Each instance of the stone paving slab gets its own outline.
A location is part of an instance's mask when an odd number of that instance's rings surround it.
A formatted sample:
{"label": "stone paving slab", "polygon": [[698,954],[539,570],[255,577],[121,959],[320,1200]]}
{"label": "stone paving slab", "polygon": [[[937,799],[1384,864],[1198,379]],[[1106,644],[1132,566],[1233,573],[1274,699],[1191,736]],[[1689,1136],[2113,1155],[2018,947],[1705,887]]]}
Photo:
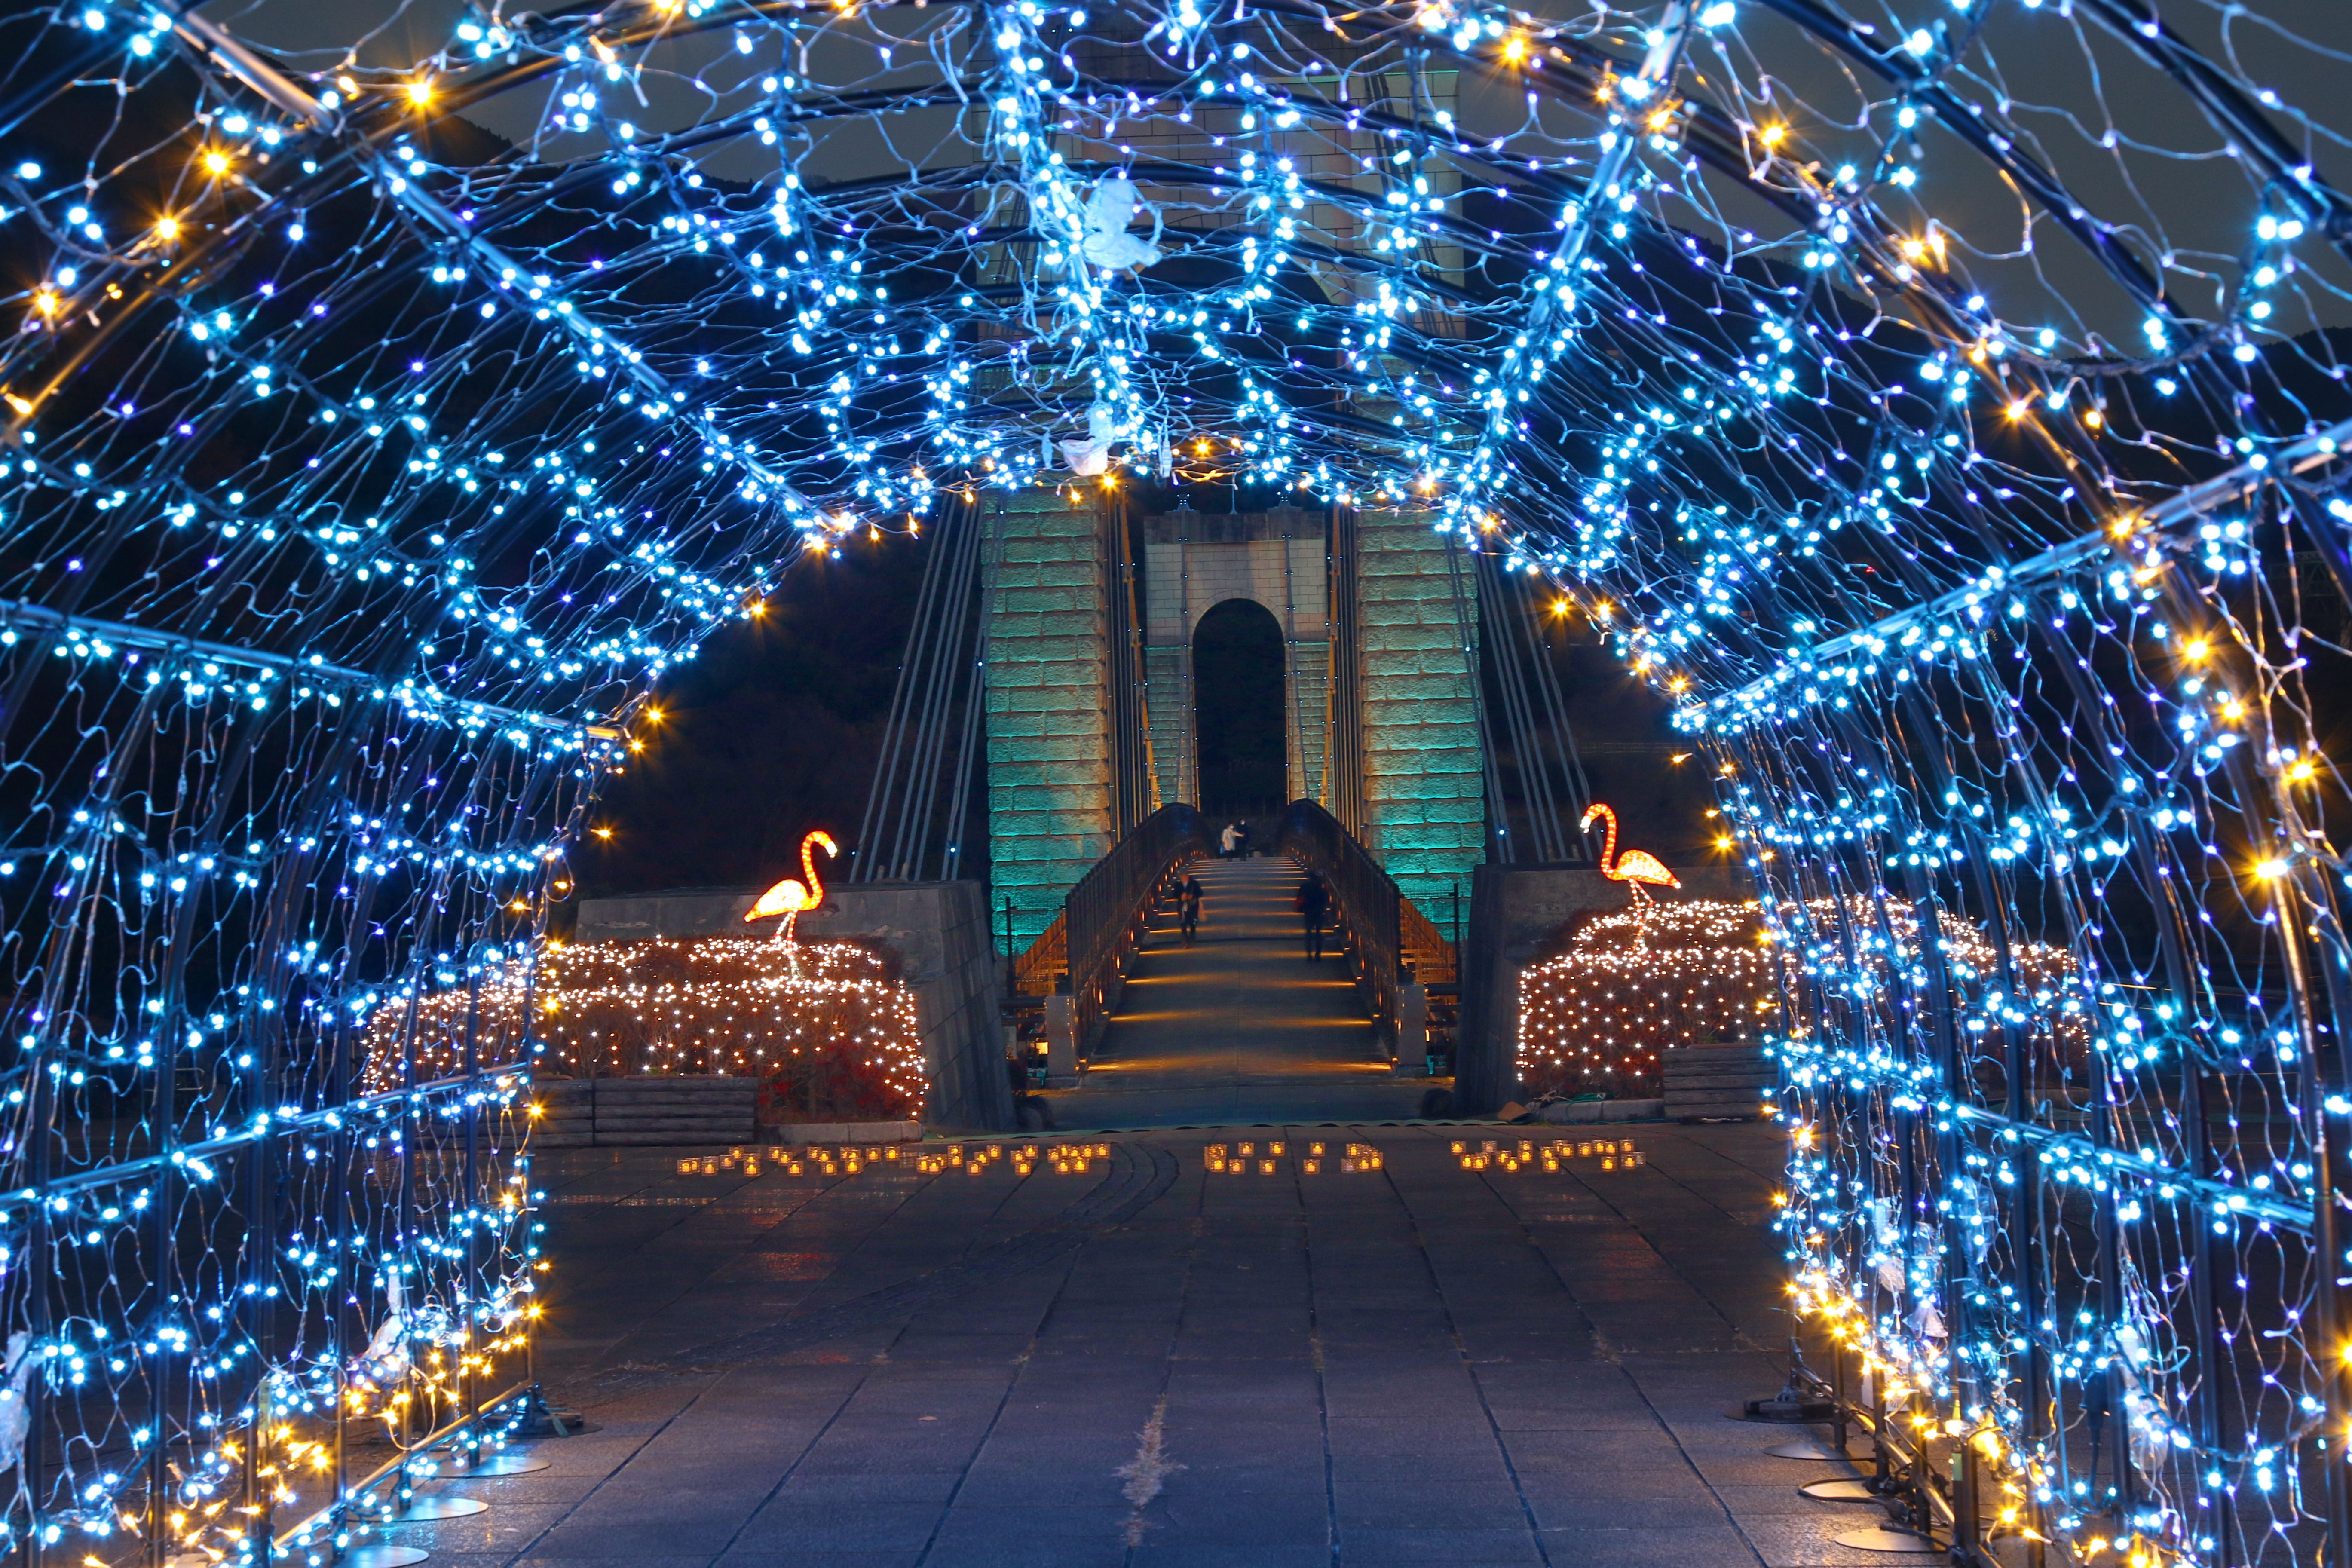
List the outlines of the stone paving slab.
{"label": "stone paving slab", "polygon": [[587,1411],[602,1430],[541,1445],[549,1472],[443,1483],[496,1505],[477,1519],[400,1530],[447,1568],[650,1563],[656,1568],[1150,1565],[1609,1564],[1612,1568],[1846,1568],[1860,1557],[1830,1539],[1872,1515],[1796,1493],[1833,1468],[1769,1459],[1760,1450],[1787,1433],[1724,1420],[1737,1399],[1779,1386],[1782,1289],[1769,1226],[1781,1148],[1765,1126],[1508,1128],[1407,1121],[1424,1086],[1387,1077],[1339,963],[1304,960],[1288,905],[1295,868],[1266,861],[1203,868],[1211,911],[1197,946],[1154,930],[1086,1089],[1055,1098],[1065,1117],[1127,1131],[968,1143],[941,1169],[908,1147],[852,1174],[739,1160],[681,1173],[678,1151],[573,1150],[541,1161],[553,1273],[542,1364],[558,1400]]}
{"label": "stone paving slab", "polygon": [[[397,1531],[450,1568],[650,1563],[654,1568],[1053,1565],[1591,1564],[1615,1568],[1856,1568],[1865,1557],[1831,1541],[1874,1516],[1795,1492],[1836,1468],[1763,1457],[1786,1431],[1725,1420],[1726,1407],[1780,1384],[1777,1249],[1766,1227],[1778,1143],[1764,1125],[1542,1130],[1397,1124],[1121,1133],[1078,1174],[1006,1158],[933,1173],[877,1163],[856,1175],[678,1174],[674,1152],[585,1149],[541,1157],[537,1180],[550,1197],[549,1384],[602,1429],[537,1445],[549,1472],[438,1483],[493,1502],[487,1515]],[[714,1348],[819,1310],[836,1334],[777,1354],[729,1357]],[[1504,1154],[1566,1134],[1617,1152],[1469,1169],[1488,1138]],[[1009,1246],[1020,1268],[961,1268],[954,1293],[908,1296],[904,1287]],[[1123,1181],[1143,1198],[1122,1223],[1086,1221],[1087,1200]],[[1380,1152],[1344,1171],[1349,1142]]]}

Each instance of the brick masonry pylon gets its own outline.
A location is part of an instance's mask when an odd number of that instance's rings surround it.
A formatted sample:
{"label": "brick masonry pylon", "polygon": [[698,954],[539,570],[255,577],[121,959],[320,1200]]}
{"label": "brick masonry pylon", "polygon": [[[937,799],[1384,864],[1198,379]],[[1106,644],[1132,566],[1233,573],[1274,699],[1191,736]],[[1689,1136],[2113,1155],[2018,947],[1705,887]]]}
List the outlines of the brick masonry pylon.
{"label": "brick masonry pylon", "polygon": [[1483,858],[1486,819],[1475,695],[1455,616],[1445,545],[1424,511],[1359,513],[1356,571],[1361,682],[1364,842],[1409,899],[1442,925],[1454,884],[1468,897],[1472,868]]}
{"label": "brick masonry pylon", "polygon": [[987,661],[988,789],[995,924],[1003,935],[1004,900],[1013,902],[1012,932],[1016,950],[1025,947],[1052,922],[1067,891],[1111,847],[1115,840],[1106,681],[1108,674],[1103,525],[1095,505],[1070,502],[1059,491],[1038,489],[1006,493],[995,532],[995,595],[990,615]]}

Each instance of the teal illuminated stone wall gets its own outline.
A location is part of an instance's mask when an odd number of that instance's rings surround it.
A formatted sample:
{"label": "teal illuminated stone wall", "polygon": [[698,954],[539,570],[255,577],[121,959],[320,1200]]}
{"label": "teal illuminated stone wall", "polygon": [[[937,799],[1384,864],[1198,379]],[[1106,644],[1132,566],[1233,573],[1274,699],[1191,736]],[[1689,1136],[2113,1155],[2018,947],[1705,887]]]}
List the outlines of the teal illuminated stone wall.
{"label": "teal illuminated stone wall", "polygon": [[1093,505],[1073,505],[1053,490],[1026,490],[1007,495],[998,524],[987,657],[987,732],[992,921],[1000,942],[1004,931],[1004,900],[1012,898],[1014,951],[1024,949],[1055,918],[1067,891],[1115,842],[1106,694],[1108,662],[1103,531]]}
{"label": "teal illuminated stone wall", "polygon": [[1456,620],[1446,552],[1426,513],[1360,512],[1356,579],[1362,698],[1364,842],[1411,900],[1444,928],[1454,883],[1469,897],[1472,868],[1484,859],[1485,801],[1475,695]]}

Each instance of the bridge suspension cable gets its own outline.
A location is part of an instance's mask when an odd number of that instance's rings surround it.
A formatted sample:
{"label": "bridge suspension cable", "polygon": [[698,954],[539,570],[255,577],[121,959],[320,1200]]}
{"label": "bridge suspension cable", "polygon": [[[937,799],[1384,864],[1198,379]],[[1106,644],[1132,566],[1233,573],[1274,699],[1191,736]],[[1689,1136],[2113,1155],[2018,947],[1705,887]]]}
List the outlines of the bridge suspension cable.
{"label": "bridge suspension cable", "polygon": [[971,824],[980,742],[994,512],[991,504],[957,497],[937,510],[906,650],[899,666],[880,754],[869,788],[856,842],[851,881],[953,879],[960,876]]}

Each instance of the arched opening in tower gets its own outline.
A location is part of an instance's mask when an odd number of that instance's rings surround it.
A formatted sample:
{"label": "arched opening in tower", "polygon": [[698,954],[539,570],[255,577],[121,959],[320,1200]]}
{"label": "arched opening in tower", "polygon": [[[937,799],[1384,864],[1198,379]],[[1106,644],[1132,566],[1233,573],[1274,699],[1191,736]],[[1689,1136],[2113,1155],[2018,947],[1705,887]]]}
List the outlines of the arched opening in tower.
{"label": "arched opening in tower", "polygon": [[1213,816],[1276,813],[1286,804],[1284,647],[1280,626],[1271,612],[1253,601],[1234,598],[1214,605],[1202,616],[1194,632],[1192,650],[1202,810]]}

